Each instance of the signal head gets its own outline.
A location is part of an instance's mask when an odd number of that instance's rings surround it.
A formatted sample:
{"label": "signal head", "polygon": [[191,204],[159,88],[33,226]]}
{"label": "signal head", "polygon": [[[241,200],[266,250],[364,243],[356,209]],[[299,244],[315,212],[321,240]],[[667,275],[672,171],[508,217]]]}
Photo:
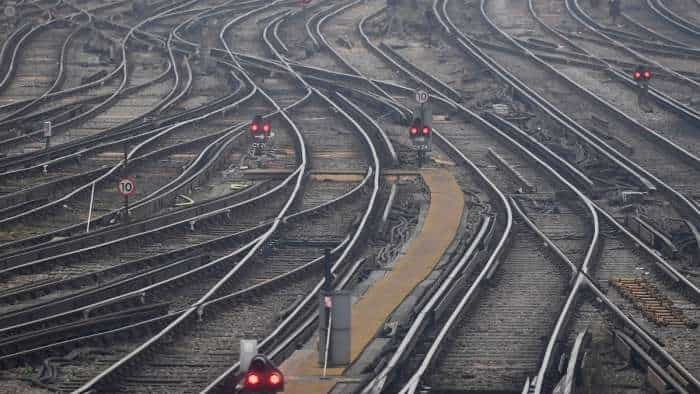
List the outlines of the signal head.
{"label": "signal head", "polygon": [[635,71],[633,74],[633,78],[638,81],[639,80],[641,79],[642,75],[643,74],[639,71]]}
{"label": "signal head", "polygon": [[650,71],[649,70],[645,70],[642,74],[643,78],[647,80],[651,79],[652,75]]}
{"label": "signal head", "polygon": [[425,124],[422,128],[422,133],[424,136],[428,136],[430,134],[431,130],[429,126],[425,126]]}
{"label": "signal head", "polygon": [[280,392],[284,390],[284,378],[281,372],[263,355],[258,355],[252,360],[248,370],[244,376],[243,381],[243,387],[246,392],[263,392],[267,393],[276,392]]}
{"label": "signal head", "polygon": [[266,122],[263,123],[262,129],[265,134],[269,134],[270,130],[271,132],[271,127],[270,123],[266,121]]}

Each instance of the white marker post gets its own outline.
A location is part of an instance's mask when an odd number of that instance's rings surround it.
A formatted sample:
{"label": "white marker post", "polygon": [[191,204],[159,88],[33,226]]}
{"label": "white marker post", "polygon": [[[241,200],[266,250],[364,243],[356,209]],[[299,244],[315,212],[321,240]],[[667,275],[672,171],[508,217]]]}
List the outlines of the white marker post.
{"label": "white marker post", "polygon": [[90,227],[91,217],[93,205],[94,197],[95,186],[96,182],[92,182],[91,192],[88,215],[86,229],[86,233],[89,233]]}

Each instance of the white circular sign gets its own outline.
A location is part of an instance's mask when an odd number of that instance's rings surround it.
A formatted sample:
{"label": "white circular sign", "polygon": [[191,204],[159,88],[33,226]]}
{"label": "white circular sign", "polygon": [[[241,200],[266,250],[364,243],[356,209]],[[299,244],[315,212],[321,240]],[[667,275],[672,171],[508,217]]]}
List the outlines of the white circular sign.
{"label": "white circular sign", "polygon": [[16,14],[16,10],[14,6],[10,5],[9,5],[4,8],[4,15],[7,17],[14,17]]}
{"label": "white circular sign", "polygon": [[427,91],[420,89],[422,90],[417,90],[415,93],[415,97],[416,101],[420,104],[423,104],[427,102],[429,98],[429,95]]}
{"label": "white circular sign", "polygon": [[119,181],[118,185],[118,189],[119,193],[125,196],[128,196],[133,194],[136,190],[135,182],[134,179],[130,178],[124,178]]}

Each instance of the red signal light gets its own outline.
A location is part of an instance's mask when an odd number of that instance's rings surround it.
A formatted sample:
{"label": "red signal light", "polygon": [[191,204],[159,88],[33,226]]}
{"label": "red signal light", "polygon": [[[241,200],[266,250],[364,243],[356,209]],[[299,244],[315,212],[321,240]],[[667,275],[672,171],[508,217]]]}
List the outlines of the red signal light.
{"label": "red signal light", "polygon": [[265,133],[269,133],[271,129],[271,125],[267,122],[263,124],[263,132]]}
{"label": "red signal light", "polygon": [[413,125],[410,129],[410,134],[414,136],[418,134],[418,127],[414,126]]}
{"label": "red signal light", "polygon": [[280,386],[283,384],[283,379],[280,373],[276,372],[272,372],[269,376],[268,378],[268,382],[271,386],[275,387]]}
{"label": "red signal light", "polygon": [[641,79],[642,74],[640,73],[642,72],[636,71],[635,71],[633,75],[634,79],[637,80]]}
{"label": "red signal light", "polygon": [[430,128],[428,126],[424,126],[422,129],[422,133],[424,136],[428,136],[430,133]]}
{"label": "red signal light", "polygon": [[245,380],[245,385],[247,388],[254,387],[260,384],[261,383],[261,379],[259,375],[257,373],[251,372],[251,373],[247,374]]}
{"label": "red signal light", "polygon": [[263,121],[263,117],[260,115],[255,115],[250,125],[250,130],[252,134],[256,134],[260,131],[261,127],[264,123]]}
{"label": "red signal light", "polygon": [[648,80],[649,79],[651,78],[651,72],[647,70],[643,72],[643,77]]}

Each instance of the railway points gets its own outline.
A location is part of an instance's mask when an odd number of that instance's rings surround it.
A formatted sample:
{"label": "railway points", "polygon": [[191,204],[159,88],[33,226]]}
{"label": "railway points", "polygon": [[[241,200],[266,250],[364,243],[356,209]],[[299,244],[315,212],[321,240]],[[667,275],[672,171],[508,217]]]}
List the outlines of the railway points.
{"label": "railway points", "polygon": [[[3,2],[0,22],[0,391],[11,393],[193,393],[266,392],[313,393],[700,393],[700,257],[700,144],[700,3],[696,0],[619,0],[609,4],[585,0],[246,0],[24,0]],[[350,364],[324,366],[317,344],[328,310],[319,308],[326,294],[352,294]],[[238,349],[241,338],[258,342],[256,362],[240,364],[249,352]]]}

